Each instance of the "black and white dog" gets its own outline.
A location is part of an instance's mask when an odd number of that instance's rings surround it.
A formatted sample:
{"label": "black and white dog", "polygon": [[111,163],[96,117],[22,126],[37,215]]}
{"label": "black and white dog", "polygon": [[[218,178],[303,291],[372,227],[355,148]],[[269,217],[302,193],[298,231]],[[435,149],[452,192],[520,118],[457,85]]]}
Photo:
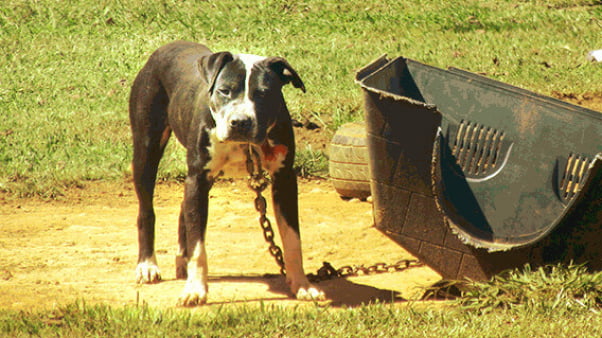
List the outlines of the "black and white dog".
{"label": "black and white dog", "polygon": [[163,46],[153,53],[135,80],[131,90],[129,109],[134,146],[133,161],[133,176],[139,202],[138,227],[139,256],[136,272],[138,283],[154,283],[161,279],[154,252],[154,224],[153,195],[159,162],[172,131],[187,150],[187,174],[178,230],[179,254],[176,258],[176,277],[188,279],[178,304],[190,306],[206,303],[207,296],[207,261],[204,243],[208,212],[208,193],[215,179],[222,174],[245,172],[246,150],[252,147],[261,155],[263,167],[272,175],[272,192],[275,215],[282,241],[287,274],[286,279],[292,292],[299,300],[324,299],[324,293],[310,284],[303,271],[298,217],[297,182],[292,168],[295,148],[291,119],[281,91],[282,86],[289,83],[305,92],[304,84],[296,72],[284,58],[242,54],[234,55],[228,52],[213,53],[205,46],[191,42],[179,41]]}

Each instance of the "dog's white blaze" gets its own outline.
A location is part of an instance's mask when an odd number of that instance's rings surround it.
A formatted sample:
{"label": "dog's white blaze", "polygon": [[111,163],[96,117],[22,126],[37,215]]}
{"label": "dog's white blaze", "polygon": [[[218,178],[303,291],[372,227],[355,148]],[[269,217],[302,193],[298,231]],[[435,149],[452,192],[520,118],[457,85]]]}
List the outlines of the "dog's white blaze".
{"label": "dog's white blaze", "polygon": [[250,100],[250,97],[248,96],[248,88],[250,88],[250,77],[252,70],[252,69],[257,63],[262,61],[266,59],[266,57],[262,56],[255,55],[249,54],[237,54],[238,58],[242,61],[245,66],[246,73],[245,84],[245,95],[246,93],[245,98]]}
{"label": "dog's white blaze", "polygon": [[250,80],[253,67],[259,62],[267,58],[265,57],[256,55],[248,54],[238,54],[239,59],[242,61],[245,66],[245,72],[246,70],[245,79],[245,90],[244,101],[247,108],[255,114],[255,102],[251,100],[249,91],[250,85]]}

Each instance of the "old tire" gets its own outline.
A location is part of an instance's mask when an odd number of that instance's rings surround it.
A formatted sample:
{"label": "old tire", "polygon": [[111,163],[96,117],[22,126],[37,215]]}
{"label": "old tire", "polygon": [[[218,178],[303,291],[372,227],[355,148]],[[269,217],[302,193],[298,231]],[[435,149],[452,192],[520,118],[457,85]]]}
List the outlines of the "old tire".
{"label": "old tire", "polygon": [[352,122],[343,125],[337,130],[330,144],[329,157],[329,170],[330,178],[336,191],[343,197],[364,199],[370,196],[370,176],[368,162],[368,151],[366,139],[366,130],[364,124]]}

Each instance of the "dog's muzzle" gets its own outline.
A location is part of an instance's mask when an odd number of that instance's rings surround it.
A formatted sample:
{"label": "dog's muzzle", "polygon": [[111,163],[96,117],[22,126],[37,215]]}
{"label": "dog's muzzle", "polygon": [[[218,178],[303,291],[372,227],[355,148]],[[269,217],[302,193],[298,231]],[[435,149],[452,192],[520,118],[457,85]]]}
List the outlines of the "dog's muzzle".
{"label": "dog's muzzle", "polygon": [[241,142],[254,141],[256,134],[256,123],[252,118],[248,117],[240,117],[238,118],[234,118],[228,121],[228,135],[227,140],[232,141],[237,141]]}
{"label": "dog's muzzle", "polygon": [[214,118],[216,123],[216,132],[217,140],[221,142],[234,142],[257,143],[258,137],[262,137],[258,131],[258,124],[255,117],[245,113],[229,114],[227,111],[220,114],[214,114]]}

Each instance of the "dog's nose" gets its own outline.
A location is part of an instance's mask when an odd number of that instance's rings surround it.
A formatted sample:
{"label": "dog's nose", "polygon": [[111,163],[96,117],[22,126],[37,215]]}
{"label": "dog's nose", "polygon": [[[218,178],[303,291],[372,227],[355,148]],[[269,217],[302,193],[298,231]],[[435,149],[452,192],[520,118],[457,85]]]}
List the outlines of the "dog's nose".
{"label": "dog's nose", "polygon": [[234,119],[230,121],[230,126],[231,130],[232,130],[239,133],[248,133],[251,129],[253,125],[253,122],[251,118],[244,118],[240,119]]}

